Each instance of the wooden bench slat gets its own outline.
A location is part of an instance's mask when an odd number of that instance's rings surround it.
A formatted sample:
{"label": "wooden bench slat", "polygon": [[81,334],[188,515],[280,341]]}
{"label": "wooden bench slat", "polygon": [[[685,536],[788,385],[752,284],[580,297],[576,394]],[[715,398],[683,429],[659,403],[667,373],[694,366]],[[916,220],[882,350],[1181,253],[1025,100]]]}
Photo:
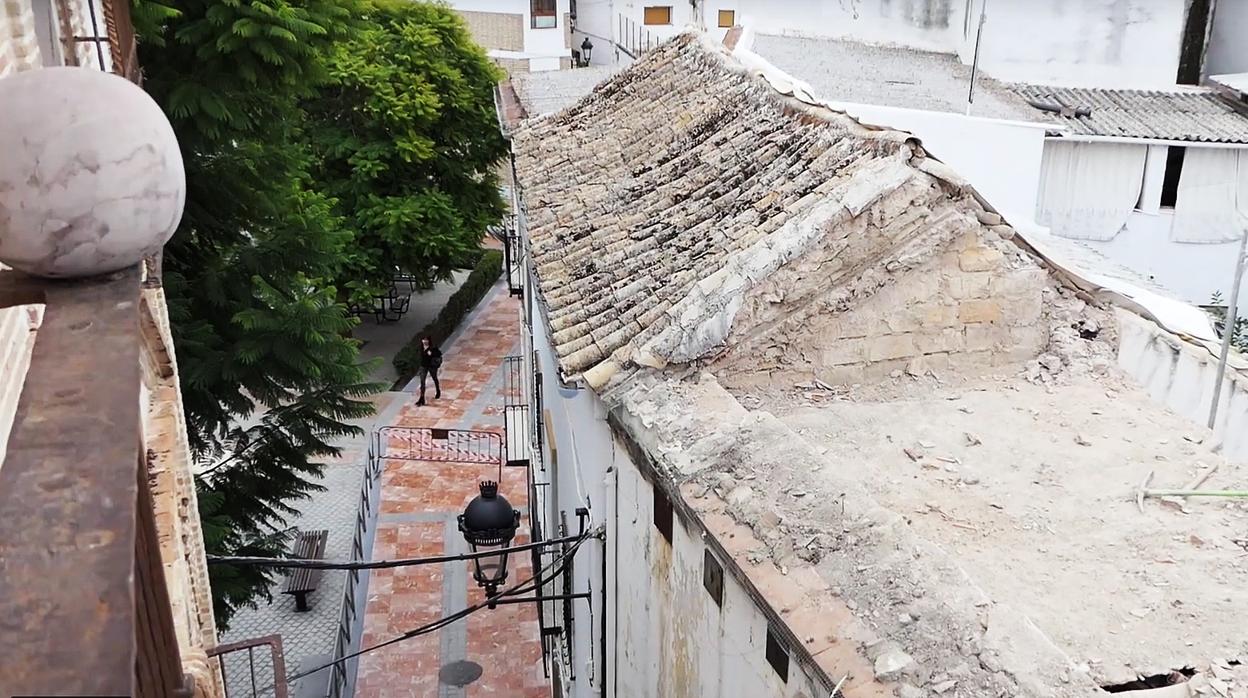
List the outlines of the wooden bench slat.
{"label": "wooden bench slat", "polygon": [[[296,610],[301,612],[308,611],[307,595],[316,589],[323,569],[297,568],[291,571],[288,577],[284,593],[296,596]],[[292,556],[297,559],[319,560],[324,558],[327,542],[328,530],[301,531],[292,547]]]}

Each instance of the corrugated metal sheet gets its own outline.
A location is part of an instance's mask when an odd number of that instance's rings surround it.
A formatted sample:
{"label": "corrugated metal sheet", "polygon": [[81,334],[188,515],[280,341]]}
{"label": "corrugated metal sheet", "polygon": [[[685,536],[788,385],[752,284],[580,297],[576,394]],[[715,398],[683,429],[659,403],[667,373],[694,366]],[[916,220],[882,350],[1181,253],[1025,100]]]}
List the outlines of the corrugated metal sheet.
{"label": "corrugated metal sheet", "polygon": [[1238,113],[1212,90],[1200,88],[1177,88],[1171,91],[1122,90],[1056,87],[1035,85],[1014,85],[1012,90],[1025,99],[1075,109],[1090,108],[1090,115],[1058,114],[1036,110],[1046,114],[1069,134],[1128,137],[1199,142],[1248,143],[1248,118]]}

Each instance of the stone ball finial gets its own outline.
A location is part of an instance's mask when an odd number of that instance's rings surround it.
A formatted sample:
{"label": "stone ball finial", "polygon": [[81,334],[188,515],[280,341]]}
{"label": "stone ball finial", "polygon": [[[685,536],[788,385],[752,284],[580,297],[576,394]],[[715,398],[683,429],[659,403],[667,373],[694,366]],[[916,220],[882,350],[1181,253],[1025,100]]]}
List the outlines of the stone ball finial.
{"label": "stone ball finial", "polygon": [[182,216],[186,188],[182,157],[173,129],[157,104],[142,89],[121,77],[89,68],[61,67],[25,71],[0,79],[0,262],[39,277],[78,278],[113,272],[137,264],[144,256],[157,252],[172,235]]}

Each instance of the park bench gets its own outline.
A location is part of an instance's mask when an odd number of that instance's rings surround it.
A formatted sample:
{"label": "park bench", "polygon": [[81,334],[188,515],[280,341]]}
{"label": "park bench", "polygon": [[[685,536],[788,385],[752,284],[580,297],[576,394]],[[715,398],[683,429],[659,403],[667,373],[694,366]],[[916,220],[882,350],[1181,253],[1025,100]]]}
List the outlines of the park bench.
{"label": "park bench", "polygon": [[408,295],[400,295],[388,299],[388,306],[385,312],[385,319],[392,321],[398,321],[409,310],[411,297]]}
{"label": "park bench", "polygon": [[[316,589],[323,569],[296,568],[291,570],[283,593],[293,595],[296,601],[296,609],[299,613],[308,611],[307,596]],[[293,558],[298,559],[320,560],[324,558],[328,533],[326,529],[299,532],[291,551]]]}

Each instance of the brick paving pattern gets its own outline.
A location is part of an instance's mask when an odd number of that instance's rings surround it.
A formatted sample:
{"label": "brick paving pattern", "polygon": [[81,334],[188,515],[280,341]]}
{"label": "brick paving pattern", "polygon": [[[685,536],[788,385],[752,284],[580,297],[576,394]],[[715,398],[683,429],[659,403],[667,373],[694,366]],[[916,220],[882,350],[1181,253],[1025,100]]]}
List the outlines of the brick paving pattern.
{"label": "brick paving pattern", "polygon": [[[222,644],[278,633],[282,636],[287,673],[294,673],[306,658],[331,655],[340,612],[347,572],[330,570],[323,573],[316,591],[309,595],[310,611],[301,613],[296,611],[294,597],[281,593],[287,580],[284,573],[275,574],[271,603],[260,602],[257,608],[240,610],[231,621],[229,630],[219,636]],[[364,471],[364,448],[353,444],[345,448],[340,458],[327,463],[322,477],[316,482],[326,489],[314,494],[311,499],[295,503],[300,512],[287,522],[291,527],[329,530],[324,558],[338,560],[349,559],[361,481]],[[226,657],[226,675],[231,696],[253,696],[248,653],[242,652]],[[265,695],[263,688],[275,682],[267,652],[256,651],[253,658],[257,689],[253,695]]]}
{"label": "brick paving pattern", "polygon": [[[474,698],[478,696],[544,698],[550,695],[549,681],[543,675],[539,624],[532,604],[513,604],[479,611],[436,632],[399,642],[360,658],[355,695],[359,698]],[[447,348],[441,377],[443,397],[435,400],[430,382],[424,407],[415,406],[419,382],[407,385],[412,396],[399,412],[394,426],[489,431],[502,436],[502,366],[504,358],[517,348],[519,333],[516,303],[500,285],[470,319],[460,336]],[[387,459],[382,476],[381,505],[373,552],[374,559],[465,553],[469,551],[456,526],[456,518],[478,492],[478,481],[498,479],[499,465]],[[472,579],[468,562],[379,570],[369,577],[362,646],[370,647],[484,600],[484,594]],[[524,468],[503,468],[500,492],[523,513],[527,502],[527,474]],[[450,663],[466,660],[481,665],[482,676],[463,687],[440,683],[439,670]],[[529,578],[532,573],[529,554],[509,558],[508,586]],[[416,449],[398,433],[387,438],[391,454]],[[515,544],[527,543],[527,517],[523,517]]]}

